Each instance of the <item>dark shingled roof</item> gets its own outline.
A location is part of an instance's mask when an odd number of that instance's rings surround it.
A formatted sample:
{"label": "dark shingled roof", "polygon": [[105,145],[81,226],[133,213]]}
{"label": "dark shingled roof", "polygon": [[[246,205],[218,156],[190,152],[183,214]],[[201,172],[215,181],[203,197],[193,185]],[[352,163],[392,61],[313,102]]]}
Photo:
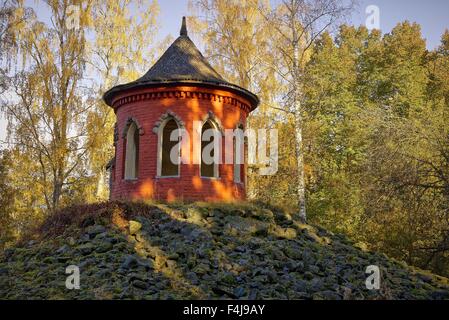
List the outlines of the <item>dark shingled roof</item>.
{"label": "dark shingled roof", "polygon": [[256,108],[259,102],[258,97],[254,94],[247,90],[224,80],[213,68],[207,61],[188,36],[186,27],[185,16],[183,19],[180,35],[154,65],[148,71],[145,75],[135,81],[113,87],[105,93],[103,98],[108,105],[111,105],[114,96],[122,91],[136,88],[186,84],[220,88],[235,92],[247,98],[252,104],[252,109]]}
{"label": "dark shingled roof", "polygon": [[146,74],[136,81],[156,81],[179,80],[196,80],[227,83],[209,64],[188,36],[179,36],[174,42]]}

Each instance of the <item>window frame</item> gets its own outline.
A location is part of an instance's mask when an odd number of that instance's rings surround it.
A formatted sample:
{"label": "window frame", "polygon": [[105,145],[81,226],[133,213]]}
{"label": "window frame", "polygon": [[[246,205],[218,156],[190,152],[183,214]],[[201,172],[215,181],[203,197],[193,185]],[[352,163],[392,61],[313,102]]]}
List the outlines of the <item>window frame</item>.
{"label": "window frame", "polygon": [[[182,125],[176,117],[170,115],[163,120],[160,124],[157,129],[157,137],[158,141],[157,146],[157,163],[156,178],[158,179],[181,178],[181,166],[182,154],[181,156],[182,148],[181,143],[178,143],[179,153],[179,164],[177,165],[178,169],[178,175],[162,176],[162,158],[163,138],[163,134],[167,123],[172,120],[176,123],[178,131],[183,129]],[[180,137],[181,140],[181,134]]]}
{"label": "window frame", "polygon": [[[137,181],[139,178],[139,171],[140,139],[140,128],[137,122],[133,119],[128,119],[123,136],[124,140],[123,147],[123,171],[122,169],[123,176],[123,180],[128,181]],[[127,167],[128,145],[129,141],[128,141],[130,129],[134,129],[133,136],[132,135],[133,142],[135,146],[134,171],[134,177],[127,177]]]}
{"label": "window frame", "polygon": [[203,149],[202,145],[203,139],[202,141],[203,133],[203,128],[206,123],[209,123],[213,130],[217,131],[220,138],[220,140],[218,146],[219,150],[218,150],[220,159],[222,156],[221,152],[222,146],[222,138],[221,140],[222,132],[221,128],[219,125],[215,120],[213,117],[209,116],[206,120],[202,122],[200,133],[199,150],[199,177],[202,179],[220,180],[221,179],[220,170],[220,160],[219,163],[214,163],[214,176],[204,176],[202,175],[202,171],[201,169],[203,160],[202,159],[202,153]]}

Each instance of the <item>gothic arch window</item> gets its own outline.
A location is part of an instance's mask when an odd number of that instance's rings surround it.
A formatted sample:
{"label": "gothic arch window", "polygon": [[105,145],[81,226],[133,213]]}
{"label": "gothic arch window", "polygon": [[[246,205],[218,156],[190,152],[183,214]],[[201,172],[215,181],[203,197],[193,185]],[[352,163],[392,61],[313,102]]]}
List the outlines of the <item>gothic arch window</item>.
{"label": "gothic arch window", "polygon": [[158,176],[163,177],[177,177],[180,175],[181,149],[180,139],[181,135],[180,132],[180,128],[175,118],[171,117],[163,121],[160,126],[160,130],[158,136],[159,140],[158,145]]}
{"label": "gothic arch window", "polygon": [[140,129],[135,121],[129,120],[125,128],[125,143],[124,168],[124,179],[129,180],[137,179],[138,175],[139,163],[139,143]]}
{"label": "gothic arch window", "polygon": [[220,146],[221,148],[221,134],[219,125],[210,118],[204,122],[201,131],[201,154],[200,173],[201,177],[210,178],[219,178],[219,165],[221,153]]}
{"label": "gothic arch window", "polygon": [[185,128],[184,123],[180,117],[173,112],[169,110],[160,117],[153,127],[153,131],[157,136],[158,141],[157,150],[157,177],[180,177],[181,151],[181,142],[184,138],[188,138],[183,135]]}

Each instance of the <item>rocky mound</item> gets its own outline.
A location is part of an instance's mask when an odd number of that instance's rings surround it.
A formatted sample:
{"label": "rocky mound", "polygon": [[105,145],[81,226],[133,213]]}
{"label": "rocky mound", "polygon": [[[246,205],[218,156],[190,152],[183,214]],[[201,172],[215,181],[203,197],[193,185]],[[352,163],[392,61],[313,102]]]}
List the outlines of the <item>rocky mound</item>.
{"label": "rocky mound", "polygon": [[[110,202],[108,203],[67,208],[48,219],[38,232],[38,237],[15,248],[5,250],[0,256],[0,299],[241,299],[449,299],[448,279],[412,269],[403,263],[392,260],[383,255],[357,248],[343,236],[333,234],[319,227],[299,223],[280,210],[252,204],[231,205],[207,204],[175,205]],[[376,265],[381,269],[380,290],[366,289],[366,267]],[[66,289],[66,267],[70,265],[78,266],[80,271],[80,290]]]}

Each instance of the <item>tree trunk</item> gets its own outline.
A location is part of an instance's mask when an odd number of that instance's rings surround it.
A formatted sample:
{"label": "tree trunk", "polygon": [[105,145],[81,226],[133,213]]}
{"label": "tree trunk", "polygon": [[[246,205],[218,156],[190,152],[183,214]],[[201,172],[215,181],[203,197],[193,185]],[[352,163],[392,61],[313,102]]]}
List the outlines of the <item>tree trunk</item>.
{"label": "tree trunk", "polygon": [[52,203],[52,207],[49,209],[53,212],[57,210],[59,206],[59,203],[62,192],[62,182],[60,181],[55,181],[53,186]]}
{"label": "tree trunk", "polygon": [[304,158],[302,136],[302,125],[303,125],[301,109],[300,101],[296,98],[295,101],[295,153],[297,160],[297,172],[298,176],[297,181],[297,187],[298,207],[299,211],[298,215],[300,220],[306,221],[306,215],[305,192],[304,165]]}
{"label": "tree trunk", "polygon": [[298,217],[301,220],[305,222],[306,220],[305,188],[304,173],[304,158],[302,136],[303,119],[302,118],[301,93],[300,80],[301,82],[300,61],[300,55],[299,40],[297,37],[297,30],[292,26],[293,36],[294,40],[292,44],[293,54],[293,102],[295,122],[295,153],[297,160],[297,185]]}

